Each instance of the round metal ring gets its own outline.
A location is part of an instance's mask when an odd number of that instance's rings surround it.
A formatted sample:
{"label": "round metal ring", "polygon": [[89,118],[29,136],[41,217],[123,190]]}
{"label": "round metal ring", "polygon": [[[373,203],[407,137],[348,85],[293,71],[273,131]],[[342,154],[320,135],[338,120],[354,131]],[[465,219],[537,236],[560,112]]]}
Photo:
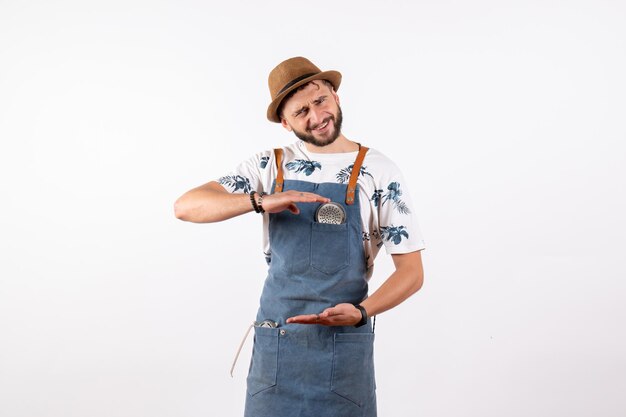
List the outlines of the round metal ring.
{"label": "round metal ring", "polygon": [[315,220],[320,223],[335,224],[344,224],[347,216],[344,207],[340,204],[333,202],[321,204],[316,210],[315,215]]}

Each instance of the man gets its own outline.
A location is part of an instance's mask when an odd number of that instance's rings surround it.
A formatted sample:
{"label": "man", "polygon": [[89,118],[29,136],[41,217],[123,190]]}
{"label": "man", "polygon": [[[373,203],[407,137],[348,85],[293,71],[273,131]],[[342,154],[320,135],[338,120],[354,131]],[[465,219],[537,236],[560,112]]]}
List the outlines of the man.
{"label": "man", "polygon": [[[295,134],[300,140],[284,148],[261,152],[245,161],[229,174],[187,192],[176,201],[175,210],[178,219],[200,223],[220,221],[254,211],[262,214],[264,222],[264,252],[269,266],[256,320],[253,355],[247,382],[246,417],[375,417],[376,407],[373,356],[373,327],[371,318],[398,305],[421,288],[423,280],[421,254],[424,244],[402,175],[393,162],[379,152],[347,139],[341,132],[342,114],[337,90],[342,79],[338,71],[322,71],[306,58],[296,57],[282,62],[270,72],[269,85],[272,101],[267,110],[267,117]],[[368,298],[368,281],[372,275],[374,259],[382,245],[392,256],[396,271]]]}

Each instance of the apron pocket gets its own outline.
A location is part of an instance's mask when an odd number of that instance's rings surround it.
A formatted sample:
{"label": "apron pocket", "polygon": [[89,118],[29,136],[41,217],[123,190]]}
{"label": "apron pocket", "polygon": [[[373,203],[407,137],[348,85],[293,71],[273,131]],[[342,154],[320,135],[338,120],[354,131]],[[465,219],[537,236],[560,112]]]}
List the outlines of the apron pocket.
{"label": "apron pocket", "polygon": [[375,382],[373,355],[374,333],[336,333],[334,340],[334,349],[331,390],[338,395],[351,401],[361,407],[374,396]]}
{"label": "apron pocket", "polygon": [[250,368],[247,380],[247,386],[248,394],[252,396],[268,388],[275,386],[277,378],[279,331],[277,328],[255,327],[255,333],[253,350]]}
{"label": "apron pocket", "polygon": [[349,266],[349,243],[348,226],[346,223],[342,224],[330,224],[313,222],[311,236],[311,257],[310,262],[312,267],[327,274],[332,274]]}

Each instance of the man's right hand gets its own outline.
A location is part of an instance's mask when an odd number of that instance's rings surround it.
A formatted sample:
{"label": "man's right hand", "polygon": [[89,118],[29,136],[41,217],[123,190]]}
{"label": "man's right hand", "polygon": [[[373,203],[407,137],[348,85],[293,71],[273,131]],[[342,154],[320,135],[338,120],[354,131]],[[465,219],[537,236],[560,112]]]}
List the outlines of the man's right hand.
{"label": "man's right hand", "polygon": [[[221,221],[253,211],[249,194],[235,193],[228,192],[219,182],[213,181],[188,191],[176,201],[174,209],[176,217],[182,220],[199,223],[208,223]],[[295,214],[301,213],[295,203],[329,202],[331,199],[312,193],[289,190],[287,191],[264,196],[262,205],[264,210],[269,213],[275,213],[287,210]],[[256,197],[258,202],[258,194]]]}
{"label": "man's right hand", "polygon": [[269,213],[277,213],[286,210],[288,210],[294,214],[298,214],[301,212],[295,203],[312,203],[316,202],[325,203],[332,201],[330,199],[310,192],[302,192],[294,190],[289,190],[287,191],[264,196],[262,204],[264,210]]}

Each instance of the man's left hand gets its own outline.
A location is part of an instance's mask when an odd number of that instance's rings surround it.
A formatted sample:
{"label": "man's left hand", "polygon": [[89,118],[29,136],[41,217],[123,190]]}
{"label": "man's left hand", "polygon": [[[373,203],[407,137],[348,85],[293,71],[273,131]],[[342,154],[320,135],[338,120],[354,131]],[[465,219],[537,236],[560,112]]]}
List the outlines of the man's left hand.
{"label": "man's left hand", "polygon": [[307,324],[313,324],[329,326],[349,326],[357,324],[361,319],[361,312],[352,304],[346,303],[342,303],[333,307],[325,309],[324,311],[318,314],[314,314],[300,315],[288,318],[286,322],[288,323]]}

